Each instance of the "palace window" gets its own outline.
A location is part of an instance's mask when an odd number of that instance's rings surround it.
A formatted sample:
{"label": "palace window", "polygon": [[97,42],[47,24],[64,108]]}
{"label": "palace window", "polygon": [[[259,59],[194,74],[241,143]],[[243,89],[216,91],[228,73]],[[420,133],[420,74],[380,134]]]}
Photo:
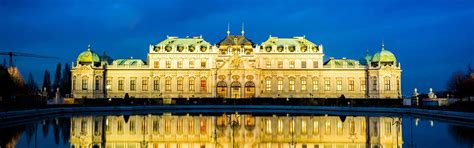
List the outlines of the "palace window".
{"label": "palace window", "polygon": [[207,79],[205,78],[201,78],[201,92],[207,92]]}
{"label": "palace window", "polygon": [[136,80],[130,80],[130,89],[131,91],[135,91],[136,89]]}
{"label": "palace window", "polygon": [[326,120],[325,125],[325,133],[326,135],[330,135],[331,133],[331,124],[330,120]]}
{"label": "palace window", "polygon": [[76,80],[76,76],[73,77],[72,86],[72,90],[76,90],[76,82],[77,84]]}
{"label": "palace window", "polygon": [[129,125],[129,130],[131,134],[135,134],[136,132],[136,121],[132,119],[131,118]]}
{"label": "palace window", "polygon": [[302,78],[301,81],[301,91],[306,91],[307,89],[307,83],[306,78]]}
{"label": "palace window", "polygon": [[313,61],[313,68],[318,68],[318,61]]}
{"label": "palace window", "polygon": [[96,77],[95,82],[95,89],[96,91],[100,90],[100,78],[98,77]]}
{"label": "palace window", "polygon": [[170,79],[169,77],[165,79],[165,91],[171,91],[171,77]]}
{"label": "palace window", "polygon": [[87,85],[88,87],[88,82],[87,84],[88,80],[87,81],[88,78],[87,77],[83,77],[82,80],[82,90],[87,90],[88,89]]}
{"label": "palace window", "polygon": [[153,128],[152,126],[153,132],[155,134],[157,134],[159,130],[159,120],[158,119],[154,119],[152,123]]}
{"label": "palace window", "polygon": [[108,79],[106,81],[106,90],[108,91],[112,90],[112,80]]}
{"label": "palace window", "polygon": [[271,134],[272,133],[271,120],[270,119],[266,119],[266,132],[267,134]]}
{"label": "palace window", "polygon": [[154,61],[154,68],[159,68],[161,66],[159,64],[161,63],[158,61]]}
{"label": "palace window", "polygon": [[271,91],[271,79],[269,78],[268,77],[265,81],[265,90],[267,91]]}
{"label": "palace window", "polygon": [[201,61],[201,68],[206,68],[206,61]]}
{"label": "palace window", "polygon": [[183,65],[182,61],[177,61],[177,64],[178,68],[182,68]]}
{"label": "palace window", "polygon": [[330,89],[330,80],[325,80],[325,91],[329,91]]}
{"label": "palace window", "polygon": [[295,91],[295,79],[294,78],[290,78],[289,81],[289,91]]}
{"label": "palace window", "polygon": [[124,87],[124,80],[118,80],[118,89],[119,91],[123,91],[124,90],[123,85]]}
{"label": "palace window", "polygon": [[142,81],[142,91],[148,91],[148,79],[146,78],[145,77]]}
{"label": "palace window", "polygon": [[290,133],[294,133],[295,131],[295,122],[294,124],[295,120],[293,119],[289,121],[289,131]]}
{"label": "palace window", "polygon": [[171,131],[171,120],[169,119],[165,119],[165,133],[170,133]]}
{"label": "palace window", "polygon": [[160,85],[159,79],[154,79],[153,82],[153,90],[155,91],[159,91],[159,83]]}
{"label": "palace window", "polygon": [[87,122],[84,118],[81,122],[81,134],[84,134],[85,135],[87,131]]}
{"label": "palace window", "polygon": [[189,118],[189,124],[188,133],[190,134],[194,134],[195,126],[194,121],[195,120],[191,118],[190,120]]}
{"label": "palace window", "polygon": [[266,62],[266,68],[271,68],[271,62],[272,61],[268,60]]}
{"label": "palace window", "polygon": [[206,134],[206,126],[207,128],[206,122],[206,118],[205,120],[204,118],[200,120],[200,133],[202,134]]}
{"label": "palace window", "polygon": [[349,80],[348,83],[349,83],[348,88],[349,91],[354,91],[354,87],[355,83],[354,85],[354,80]]}
{"label": "palace window", "polygon": [[277,89],[278,91],[282,91],[283,89],[283,81],[280,77],[277,82],[278,88]]}
{"label": "palace window", "polygon": [[319,86],[317,85],[319,85],[319,81],[317,79],[313,79],[313,91],[318,91],[319,90]]}
{"label": "palace window", "polygon": [[390,91],[390,77],[385,77],[384,80],[384,90],[386,91]]}
{"label": "palace window", "polygon": [[353,119],[349,121],[349,134],[351,135],[355,135],[355,122]]}
{"label": "palace window", "polygon": [[336,84],[336,89],[337,91],[341,91],[342,89],[342,80],[337,80],[336,82],[337,86]]}
{"label": "palace window", "polygon": [[166,68],[171,68],[171,61],[166,61]]}
{"label": "palace window", "polygon": [[183,91],[183,78],[181,77],[179,77],[177,81],[177,91]]}
{"label": "palace window", "polygon": [[374,75],[373,80],[373,84],[372,82],[373,87],[372,90],[375,91],[377,90],[377,79]]}
{"label": "palace window", "polygon": [[117,131],[120,135],[123,131],[123,122],[121,121],[117,121]]}
{"label": "palace window", "polygon": [[366,91],[366,83],[365,79],[361,79],[360,82],[360,90],[362,91]]}
{"label": "palace window", "polygon": [[283,68],[283,61],[278,61],[278,68]]}
{"label": "palace window", "polygon": [[295,68],[295,61],[290,61],[289,64],[289,68]]}
{"label": "palace window", "polygon": [[191,77],[190,79],[189,77],[189,91],[195,91],[195,79]]}
{"label": "palace window", "polygon": [[282,119],[278,119],[278,129],[277,130],[278,134],[284,133],[283,132],[283,120]]}
{"label": "palace window", "polygon": [[307,124],[306,120],[302,120],[301,123],[301,132],[304,134],[308,133],[307,132]]}
{"label": "palace window", "polygon": [[306,68],[307,66],[307,62],[306,61],[302,61],[301,64],[301,68]]}
{"label": "palace window", "polygon": [[398,92],[400,89],[400,82],[399,77],[396,77],[396,82],[397,88],[396,88]]}
{"label": "palace window", "polygon": [[177,133],[181,134],[182,132],[183,134],[183,119],[182,118],[178,118],[177,121]]}
{"label": "palace window", "polygon": [[319,134],[319,121],[314,121],[313,124],[313,134],[315,135]]}
{"label": "palace window", "polygon": [[194,68],[194,61],[189,61],[189,68]]}
{"label": "palace window", "polygon": [[337,123],[337,133],[338,135],[342,135],[343,133],[343,126],[341,121],[339,120]]}
{"label": "palace window", "polygon": [[391,127],[392,123],[390,121],[386,121],[385,124],[385,136],[390,136],[391,134]]}

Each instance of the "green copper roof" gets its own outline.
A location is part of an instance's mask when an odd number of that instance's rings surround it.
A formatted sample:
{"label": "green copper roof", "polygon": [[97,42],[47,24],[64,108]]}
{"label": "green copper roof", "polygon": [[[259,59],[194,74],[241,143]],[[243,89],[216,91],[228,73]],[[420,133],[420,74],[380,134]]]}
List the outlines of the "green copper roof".
{"label": "green copper roof", "polygon": [[92,51],[90,45],[89,45],[86,51],[82,52],[77,58],[77,62],[80,64],[89,64],[96,63],[100,62],[100,58],[98,54]]}
{"label": "green copper roof", "polygon": [[113,63],[119,65],[144,65],[144,62],[140,59],[116,59],[118,60],[114,60]]}
{"label": "green copper roof", "polygon": [[266,41],[261,44],[264,46],[274,46],[272,45],[281,46],[285,46],[283,45],[292,46],[298,46],[296,45],[302,46],[306,45],[307,46],[318,46],[315,44],[303,37],[284,38],[272,37],[270,36]]}
{"label": "green copper roof", "polygon": [[185,38],[171,37],[166,37],[168,38],[156,45],[159,46],[175,46],[173,45],[180,46],[187,46],[194,45],[194,46],[198,45],[202,46],[202,45],[206,46],[210,46],[211,44],[203,39],[202,37]]}
{"label": "green copper roof", "polygon": [[383,44],[382,47],[381,51],[378,52],[374,54],[371,60],[371,62],[395,62],[397,61],[395,55],[391,52],[387,50],[385,50]]}

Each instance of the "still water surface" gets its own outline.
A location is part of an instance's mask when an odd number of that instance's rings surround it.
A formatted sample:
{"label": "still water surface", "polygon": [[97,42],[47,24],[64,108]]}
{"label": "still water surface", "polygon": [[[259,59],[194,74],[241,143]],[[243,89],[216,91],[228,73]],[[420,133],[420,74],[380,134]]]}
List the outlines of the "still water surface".
{"label": "still water surface", "polygon": [[223,113],[205,114],[193,113],[189,114],[183,113],[176,114],[171,113],[137,114],[130,113],[124,114],[113,113],[108,115],[64,115],[22,123],[12,126],[4,125],[0,129],[0,147],[82,147],[133,148],[147,147],[156,148],[212,148],[216,147],[229,148],[233,147],[248,148],[351,148],[378,147],[382,148],[401,147],[473,147],[474,141],[474,129],[468,124],[450,122],[405,115],[396,116],[390,115],[360,115],[348,116],[321,114],[259,114],[237,113]]}

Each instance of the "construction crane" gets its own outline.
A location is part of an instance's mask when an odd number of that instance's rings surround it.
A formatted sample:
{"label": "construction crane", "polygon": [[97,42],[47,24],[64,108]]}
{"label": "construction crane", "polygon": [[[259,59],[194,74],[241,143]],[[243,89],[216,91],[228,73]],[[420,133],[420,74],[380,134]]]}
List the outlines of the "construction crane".
{"label": "construction crane", "polygon": [[9,56],[9,67],[13,67],[13,58],[14,56],[21,57],[30,57],[35,58],[52,59],[60,59],[57,57],[49,56],[45,56],[28,53],[16,52],[0,52],[0,55],[4,55]]}

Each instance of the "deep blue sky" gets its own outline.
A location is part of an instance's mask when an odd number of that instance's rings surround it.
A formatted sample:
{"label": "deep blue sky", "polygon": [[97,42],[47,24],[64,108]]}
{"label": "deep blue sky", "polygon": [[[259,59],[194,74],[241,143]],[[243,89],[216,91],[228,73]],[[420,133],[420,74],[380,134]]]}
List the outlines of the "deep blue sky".
{"label": "deep blue sky", "polygon": [[57,62],[74,62],[79,53],[85,50],[88,44],[92,44],[94,50],[100,53],[105,51],[114,58],[125,58],[132,57],[145,59],[149,44],[156,44],[169,35],[185,37],[199,35],[214,44],[226,35],[227,22],[231,24],[231,33],[240,35],[240,24],[245,23],[246,36],[259,44],[271,36],[288,37],[305,35],[308,39],[318,44],[323,44],[326,58],[333,57],[340,58],[344,57],[358,59],[364,55],[367,48],[371,54],[379,50],[383,40],[386,48],[394,53],[403,66],[402,79],[403,94],[409,95],[414,87],[418,87],[421,92],[427,92],[429,87],[439,90],[445,89],[447,81],[453,71],[465,70],[469,63],[474,64],[474,0],[423,0],[419,1],[407,0],[400,1],[390,0],[371,0],[343,1],[335,0],[321,1],[317,0],[303,1],[263,1],[241,0],[203,1],[179,0],[168,1],[136,0],[53,0],[0,0],[0,51],[13,51],[33,53],[60,57],[60,60],[50,60],[27,58],[16,58],[15,61],[25,78],[31,71],[35,76],[36,81],[41,82],[44,70],[48,68],[53,74]]}

